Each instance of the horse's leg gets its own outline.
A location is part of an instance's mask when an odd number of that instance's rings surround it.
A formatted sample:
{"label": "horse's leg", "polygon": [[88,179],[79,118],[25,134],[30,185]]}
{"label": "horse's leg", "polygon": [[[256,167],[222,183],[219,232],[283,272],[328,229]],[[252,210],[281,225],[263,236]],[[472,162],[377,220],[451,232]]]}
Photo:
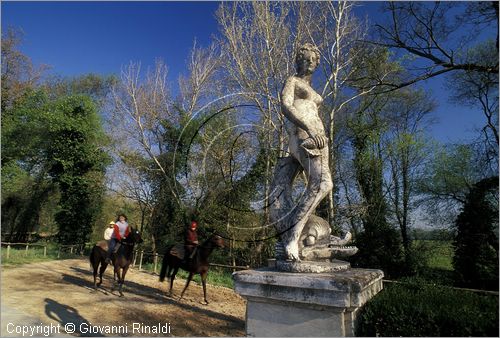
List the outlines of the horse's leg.
{"label": "horse's leg", "polygon": [[192,272],[190,272],[188,277],[187,280],[186,284],[183,290],[179,299],[180,300],[182,299],[185,292],[188,287],[190,282],[192,279],[194,275],[194,273]]}
{"label": "horse's leg", "polygon": [[128,270],[129,266],[128,265],[122,268],[122,274],[120,279],[119,288],[119,292],[121,297],[123,297],[124,296],[122,292],[122,288],[124,283],[125,276]]}
{"label": "horse's leg", "polygon": [[94,285],[94,289],[97,289],[97,285],[98,286],[96,282],[97,276],[97,271],[99,266],[99,262],[97,262],[93,264],[93,271]]}
{"label": "horse's leg", "polygon": [[[114,275],[117,275],[119,278],[119,272],[120,268],[116,265],[114,268]],[[111,291],[114,291],[115,288],[117,283],[116,279],[114,279],[113,282],[112,286]]]}
{"label": "horse's leg", "polygon": [[208,274],[208,271],[206,271],[200,274],[201,276],[202,283],[204,296],[204,300],[205,304],[208,304],[206,293],[206,282]]}
{"label": "horse's leg", "polygon": [[98,284],[97,282],[97,286],[100,286],[102,283],[102,278],[103,274],[107,267],[107,262],[106,264],[104,260],[103,262],[102,260],[101,265],[99,272],[99,278],[100,280]]}
{"label": "horse's leg", "polygon": [[177,267],[173,267],[170,269],[172,269],[171,273],[170,282],[169,294],[167,294],[171,297],[173,293],[173,286],[174,280],[179,268]]}

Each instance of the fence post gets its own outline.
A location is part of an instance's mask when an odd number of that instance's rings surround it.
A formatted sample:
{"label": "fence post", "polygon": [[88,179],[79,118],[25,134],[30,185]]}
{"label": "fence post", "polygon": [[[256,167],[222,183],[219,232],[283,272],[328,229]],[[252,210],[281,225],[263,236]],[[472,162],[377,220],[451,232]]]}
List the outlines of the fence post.
{"label": "fence post", "polygon": [[46,257],[47,253],[47,247],[48,246],[44,245],[44,255],[43,253],[44,257]]}
{"label": "fence post", "polygon": [[143,254],[143,252],[145,251],[141,250],[140,255],[139,270],[140,272],[142,268]]}
{"label": "fence post", "polygon": [[29,244],[26,244],[25,255],[25,256],[29,256],[28,255]]}
{"label": "fence post", "polygon": [[154,258],[154,267],[153,271],[156,275],[157,269],[158,257],[158,253],[155,253]]}
{"label": "fence post", "polygon": [[9,259],[10,255],[10,244],[8,244],[7,247],[6,259]]}
{"label": "fence post", "polygon": [[73,254],[73,247],[71,244],[70,249],[70,254]]}
{"label": "fence post", "polygon": [[132,267],[135,267],[136,263],[137,255],[137,250],[134,250],[133,255],[133,260]]}
{"label": "fence post", "polygon": [[58,250],[57,257],[59,260],[60,256],[61,248],[62,247],[58,246]]}

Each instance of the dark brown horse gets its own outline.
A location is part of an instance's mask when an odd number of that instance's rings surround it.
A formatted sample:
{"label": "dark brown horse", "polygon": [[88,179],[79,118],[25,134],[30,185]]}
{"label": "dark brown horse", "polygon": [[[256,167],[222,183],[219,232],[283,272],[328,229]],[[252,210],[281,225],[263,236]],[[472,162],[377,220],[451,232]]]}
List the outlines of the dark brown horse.
{"label": "dark brown horse", "polygon": [[206,293],[206,280],[208,275],[209,265],[208,258],[214,249],[224,247],[224,240],[218,234],[213,234],[210,238],[197,247],[197,251],[191,260],[187,262],[183,260],[183,245],[180,244],[168,247],[163,258],[162,266],[160,274],[160,281],[164,282],[165,276],[170,277],[170,282],[169,295],[172,296],[173,283],[179,268],[189,272],[186,284],[179,299],[181,300],[192,279],[195,274],[200,274],[203,286],[204,298],[205,303],[208,304]]}
{"label": "dark brown horse", "polygon": [[[111,257],[114,268],[114,279],[111,291],[115,290],[116,284],[116,278],[118,279],[118,283],[120,296],[123,296],[122,289],[125,277],[125,276],[132,261],[133,252],[135,244],[139,244],[143,241],[139,232],[130,227],[130,233],[121,243],[116,253],[113,253]],[[93,269],[94,285],[95,290],[102,282],[102,276],[107,267],[106,259],[107,253],[107,246],[103,240],[93,247],[90,256],[90,262]],[[96,283],[98,268],[99,270],[99,283]]]}

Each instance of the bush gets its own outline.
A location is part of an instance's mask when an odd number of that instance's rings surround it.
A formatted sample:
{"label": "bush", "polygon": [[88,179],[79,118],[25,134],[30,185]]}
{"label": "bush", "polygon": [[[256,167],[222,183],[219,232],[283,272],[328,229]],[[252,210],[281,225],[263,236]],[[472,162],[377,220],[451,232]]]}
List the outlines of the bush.
{"label": "bush", "polygon": [[455,225],[457,232],[453,244],[455,251],[453,265],[457,275],[458,284],[465,287],[498,290],[498,261],[499,257],[498,252],[499,243],[498,238],[498,176],[482,180],[474,185],[467,197],[467,199],[462,211],[457,218]]}
{"label": "bush", "polygon": [[442,286],[424,284],[418,279],[407,279],[401,284],[389,285],[368,303],[363,308],[358,317],[356,332],[357,336],[474,336],[498,336],[499,331],[498,318],[498,296],[482,295],[462,290],[453,289]]}
{"label": "bush", "polygon": [[365,227],[369,229],[359,233],[355,239],[354,244],[360,251],[348,259],[353,267],[368,268],[375,268],[382,269],[386,277],[393,278],[399,277],[407,273],[407,267],[404,262],[401,241],[399,233],[396,229],[383,221],[377,224],[365,225]]}

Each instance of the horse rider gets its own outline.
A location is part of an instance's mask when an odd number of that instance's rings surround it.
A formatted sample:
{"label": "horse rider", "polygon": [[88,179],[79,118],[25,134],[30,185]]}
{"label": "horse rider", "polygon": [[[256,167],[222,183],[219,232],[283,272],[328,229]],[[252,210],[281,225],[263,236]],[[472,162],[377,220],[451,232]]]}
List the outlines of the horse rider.
{"label": "horse rider", "polygon": [[186,232],[185,235],[185,251],[184,260],[188,263],[190,263],[196,253],[196,250],[199,243],[198,241],[197,228],[197,222],[193,220],[192,220],[188,227]]}
{"label": "horse rider", "polygon": [[104,232],[104,241],[105,239],[108,243],[109,245],[109,241],[111,240],[112,235],[114,231],[114,227],[115,223],[116,222],[112,221],[110,222],[109,222],[108,226]]}
{"label": "horse rider", "polygon": [[113,231],[109,245],[107,254],[106,263],[111,264],[111,256],[114,251],[117,244],[128,236],[130,231],[129,226],[127,222],[127,218],[124,214],[120,214],[116,222],[113,227]]}

